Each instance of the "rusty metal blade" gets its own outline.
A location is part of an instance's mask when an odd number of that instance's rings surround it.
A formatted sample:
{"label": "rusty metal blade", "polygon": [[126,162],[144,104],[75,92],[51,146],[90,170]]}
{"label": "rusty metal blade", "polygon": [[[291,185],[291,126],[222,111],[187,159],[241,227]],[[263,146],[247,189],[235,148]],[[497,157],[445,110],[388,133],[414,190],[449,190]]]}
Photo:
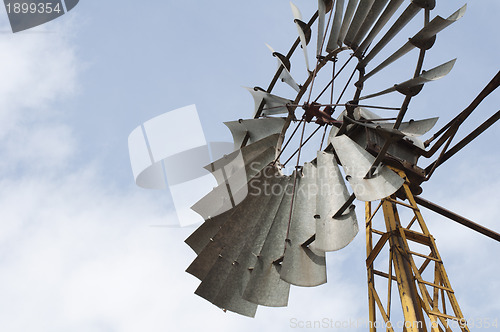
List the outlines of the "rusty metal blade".
{"label": "rusty metal blade", "polygon": [[317,30],[318,28],[317,43],[317,47],[316,56],[320,56],[322,52],[322,48],[323,40],[325,32],[325,22],[327,7],[326,9],[326,4],[324,0],[318,0],[318,25]]}
{"label": "rusty metal blade", "polygon": [[326,268],[325,253],[303,245],[306,241],[314,235],[316,231],[315,226],[316,202],[317,190],[316,185],[317,181],[316,178],[317,168],[311,163],[305,163],[303,167],[303,176],[298,176],[292,216],[290,228],[280,274],[282,279],[291,284],[299,286],[310,287],[326,283]]}
{"label": "rusty metal blade", "polygon": [[344,39],[344,43],[352,48],[352,42],[353,40],[367,16],[375,0],[360,0],[360,1],[355,13],[347,31]]}
{"label": "rusty metal blade", "polygon": [[338,166],[334,154],[323,151],[318,151],[317,156],[317,182],[318,194],[316,202],[316,233],[314,242],[310,245],[315,249],[321,251],[335,251],[343,248],[349,244],[354,238],[358,232],[358,226],[354,208],[348,210],[348,212],[339,218],[332,218],[336,213],[349,198],[350,195],[348,191]]}
{"label": "rusty metal blade", "polygon": [[371,44],[375,38],[380,32],[401,5],[404,0],[391,0],[384,11],[379,18],[368,35],[363,41],[360,46],[356,48],[355,55],[360,57]]}
{"label": "rusty metal blade", "polygon": [[394,172],[388,168],[384,166],[379,167],[372,178],[364,179],[365,176],[371,168],[375,159],[373,156],[352,140],[345,135],[341,135],[332,138],[331,140],[335,150],[341,162],[345,172],[357,199],[364,201],[371,201],[378,200],[393,194],[403,185],[404,180]]}
{"label": "rusty metal blade", "polygon": [[327,45],[327,52],[330,52],[342,46],[341,43],[339,46],[338,40],[340,32],[344,7],[344,0],[336,0],[335,9],[332,26],[329,39]]}

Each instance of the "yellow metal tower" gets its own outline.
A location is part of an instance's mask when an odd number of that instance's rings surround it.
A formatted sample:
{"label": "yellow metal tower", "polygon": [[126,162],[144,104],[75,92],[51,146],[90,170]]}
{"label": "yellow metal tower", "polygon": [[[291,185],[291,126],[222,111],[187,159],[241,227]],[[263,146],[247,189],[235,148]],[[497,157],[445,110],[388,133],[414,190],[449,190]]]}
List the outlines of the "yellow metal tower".
{"label": "yellow metal tower", "polygon": [[[395,331],[396,325],[391,320],[391,301],[394,282],[396,282],[403,311],[404,321],[397,324],[404,331],[410,332],[435,331],[470,331],[459,306],[434,239],[427,227],[410,188],[408,179],[403,171],[394,169],[399,175],[405,179],[405,183],[400,191],[395,195],[382,199],[374,211],[371,202],[366,203],[367,276],[368,282],[370,332],[375,332],[377,326],[381,325],[377,320],[377,308],[384,321],[384,326],[387,331]],[[383,249],[389,250],[389,261],[387,271],[380,271],[374,267],[376,261],[381,255]],[[376,275],[387,279],[386,298],[382,297],[382,291],[377,289],[375,279]],[[413,217],[406,223],[401,219],[397,208],[408,209]],[[377,215],[382,208],[386,231],[381,231],[382,223],[377,224]]]}

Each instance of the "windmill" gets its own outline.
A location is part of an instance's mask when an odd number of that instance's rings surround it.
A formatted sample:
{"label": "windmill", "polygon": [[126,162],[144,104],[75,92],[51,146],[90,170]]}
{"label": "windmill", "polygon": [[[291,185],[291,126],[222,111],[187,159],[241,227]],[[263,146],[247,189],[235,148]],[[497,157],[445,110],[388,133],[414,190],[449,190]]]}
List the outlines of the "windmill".
{"label": "windmill", "polygon": [[[207,220],[186,241],[198,255],[187,270],[202,281],[196,293],[222,308],[253,317],[258,305],[283,306],[287,304],[290,285],[315,286],[326,282],[325,252],[338,250],[349,244],[358,232],[359,226],[352,204],[355,199],[365,202],[365,229],[367,241],[367,265],[370,321],[375,322],[378,313],[387,324],[391,317],[391,291],[399,292],[408,331],[448,329],[451,321],[463,322],[463,317],[435,243],[420,212],[420,206],[432,209],[497,240],[499,235],[420,197],[422,183],[429,180],[436,169],[499,119],[498,112],[460,142],[452,146],[452,141],[458,129],[481,101],[499,85],[498,73],[471,105],[424,143],[418,138],[432,129],[437,119],[405,120],[411,99],[419,93],[425,84],[445,76],[453,67],[454,59],[424,72],[424,58],[434,43],[436,34],[462,17],[465,6],[446,18],[438,16],[431,19],[434,1],[334,1],[320,0],[317,13],[305,23],[299,10],[292,6],[299,37],[286,56],[272,50],[280,66],[268,88],[249,88],[256,105],[254,118],[226,123],[234,137],[236,152],[206,166],[219,182],[217,187],[192,208]],[[408,70],[408,78],[369,93],[370,81],[413,49],[419,53],[417,64]],[[315,126],[312,136],[321,130],[326,141],[313,160],[302,165],[300,157],[309,138],[304,135],[306,126]],[[385,58],[381,57],[404,27],[423,13],[425,25],[408,40],[398,46]],[[290,59],[299,46],[303,49],[307,78],[300,86],[292,76]],[[324,94],[334,85],[338,85],[342,72],[357,60],[353,73],[343,83],[354,88],[354,95],[347,97],[343,91],[334,99]],[[366,101],[390,94],[400,94],[404,100],[399,107],[369,105]],[[285,98],[272,92],[279,80],[291,86],[296,93],[294,98]],[[316,64],[312,67],[308,50],[313,26],[318,30]],[[318,95],[313,95],[313,86],[318,86],[325,67],[331,67],[331,77]],[[382,250],[389,250],[388,268],[385,272],[376,267]],[[285,175],[281,167],[293,158],[297,160],[293,174]],[[374,278],[385,278],[389,295],[383,297]],[[392,119],[377,115],[377,110],[391,110],[396,113]],[[425,168],[419,166],[419,159],[432,157],[439,156]],[[246,189],[246,198],[238,205],[233,198]],[[235,156],[243,156],[243,167],[234,167]],[[297,149],[292,149],[294,137],[300,137]],[[403,220],[404,209],[410,211],[410,220]],[[468,331],[466,324],[459,324],[458,329]],[[283,158],[291,148],[290,158]]]}

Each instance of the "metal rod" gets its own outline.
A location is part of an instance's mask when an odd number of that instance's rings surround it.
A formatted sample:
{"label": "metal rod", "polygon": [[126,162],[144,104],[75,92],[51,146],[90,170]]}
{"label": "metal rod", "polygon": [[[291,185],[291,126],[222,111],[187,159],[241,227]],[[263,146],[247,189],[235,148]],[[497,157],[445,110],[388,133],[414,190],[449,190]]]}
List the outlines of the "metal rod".
{"label": "metal rod", "polygon": [[[448,129],[454,124],[458,122],[460,124],[464,122],[467,118],[487,96],[500,86],[500,70],[494,77],[477,96],[467,108],[465,109],[447,124],[441,129],[433,135],[430,139],[425,142],[425,146],[429,146],[431,142],[443,134]],[[433,145],[431,151],[435,151],[428,155],[424,156],[429,157],[440,147],[439,143],[444,144],[440,141],[434,145],[439,145],[436,149]]]}
{"label": "metal rod", "polygon": [[[315,130],[302,144],[302,141],[299,147],[288,159],[283,164],[284,167],[296,154],[300,152],[301,148],[312,138],[321,127],[322,126],[318,126]],[[300,153],[299,156],[300,158]],[[305,125],[305,122],[304,123]]]}
{"label": "metal rod", "polygon": [[443,154],[441,158],[436,160],[425,169],[426,173],[430,172],[431,169],[436,168],[452,157],[467,145],[500,119],[500,111],[497,111],[495,114],[478,127],[467,136],[454,146],[450,150]]}
{"label": "metal rod", "polygon": [[418,196],[414,196],[415,200],[418,204],[431,210],[452,220],[460,224],[484,235],[499,242],[500,242],[500,234],[496,232],[478,224],[470,220],[455,213],[425,199]]}

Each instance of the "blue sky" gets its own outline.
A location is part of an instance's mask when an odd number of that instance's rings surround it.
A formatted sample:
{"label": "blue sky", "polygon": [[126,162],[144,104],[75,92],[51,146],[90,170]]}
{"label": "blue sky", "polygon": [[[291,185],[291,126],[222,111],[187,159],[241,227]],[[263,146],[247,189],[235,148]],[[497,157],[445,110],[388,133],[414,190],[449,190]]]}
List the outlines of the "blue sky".
{"label": "blue sky", "polygon": [[[182,241],[194,230],[151,227],[169,223],[174,214],[167,192],[143,190],[134,185],[128,157],[127,136],[136,126],[161,113],[196,103],[208,141],[230,140],[230,135],[221,122],[252,116],[254,100],[241,86],[267,85],[277,67],[264,42],[284,54],[296,36],[288,1],[212,2],[188,1],[151,1],[145,4],[129,1],[83,1],[69,13],[46,25],[14,35],[10,33],[4,9],[0,14],[0,74],[0,119],[3,127],[0,133],[0,219],[0,322],[4,331],[117,331],[122,332],[183,330],[252,331],[259,329],[293,330],[289,320],[350,319],[367,318],[364,237],[361,232],[345,250],[328,255],[328,284],[312,289],[292,288],[289,308],[259,308],[255,320],[224,312],[193,294],[199,281],[183,271],[195,256]],[[497,71],[499,54],[496,18],[500,5],[496,0],[470,2],[465,17],[440,34],[423,67],[427,69],[458,56],[457,65],[446,78],[429,84],[410,106],[409,117],[422,118],[440,115],[440,127],[468,104]],[[428,225],[435,237],[464,314],[473,319],[500,318],[499,281],[500,266],[494,259],[500,252],[499,244],[424,210]],[[497,146],[500,136],[497,124],[437,171],[431,183],[425,184],[423,196],[497,231],[500,207],[496,190],[500,186]],[[490,96],[461,130],[459,139],[498,109],[499,91]],[[447,17],[464,3],[440,1],[434,13]],[[306,18],[316,9],[309,1],[295,1]],[[303,77],[301,58],[297,58],[296,76]]]}

